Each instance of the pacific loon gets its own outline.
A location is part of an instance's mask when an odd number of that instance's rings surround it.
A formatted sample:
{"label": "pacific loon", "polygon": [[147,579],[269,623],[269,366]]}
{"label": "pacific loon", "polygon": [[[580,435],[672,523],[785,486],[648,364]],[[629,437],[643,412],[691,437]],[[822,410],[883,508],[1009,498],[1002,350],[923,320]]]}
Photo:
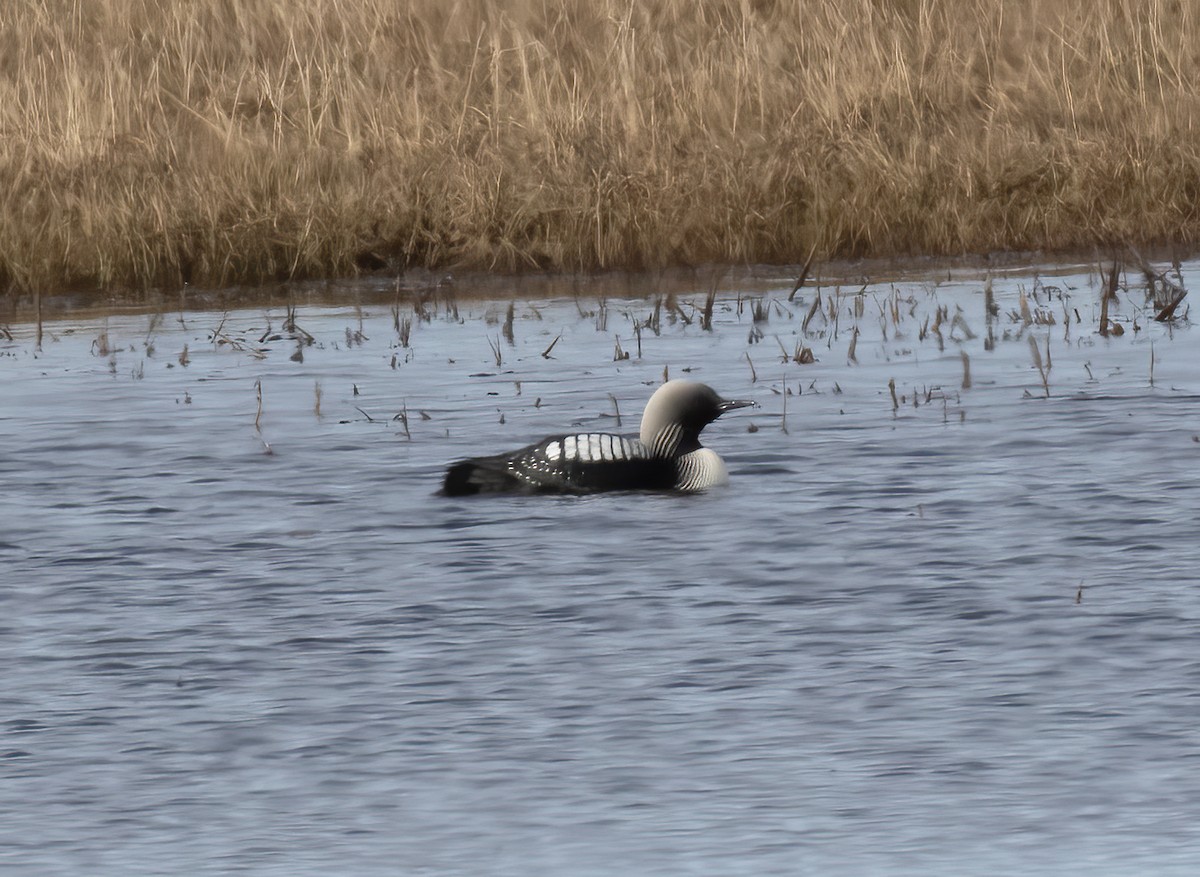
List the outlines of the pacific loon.
{"label": "pacific loon", "polygon": [[639,438],[600,433],[578,433],[552,436],[514,452],[456,462],[447,469],[442,491],[445,495],[460,496],[484,493],[566,493],[577,494],[621,490],[671,490],[692,492],[727,483],[729,474],[721,457],[698,441],[702,429],[728,411],[757,405],[749,400],[725,400],[705,384],[674,379],[660,386],[649,399],[642,417]]}

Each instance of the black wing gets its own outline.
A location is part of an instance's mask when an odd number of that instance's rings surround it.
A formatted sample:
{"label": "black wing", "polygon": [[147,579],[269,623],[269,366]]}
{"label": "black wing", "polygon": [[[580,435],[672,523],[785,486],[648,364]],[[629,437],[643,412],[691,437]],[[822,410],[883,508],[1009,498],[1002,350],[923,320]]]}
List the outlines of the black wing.
{"label": "black wing", "polygon": [[550,437],[513,453],[466,460],[454,464],[447,470],[442,493],[457,496],[485,493],[550,493],[581,494],[617,490],[667,490],[674,487],[679,476],[672,461],[651,457],[638,441],[602,434],[574,434]]}

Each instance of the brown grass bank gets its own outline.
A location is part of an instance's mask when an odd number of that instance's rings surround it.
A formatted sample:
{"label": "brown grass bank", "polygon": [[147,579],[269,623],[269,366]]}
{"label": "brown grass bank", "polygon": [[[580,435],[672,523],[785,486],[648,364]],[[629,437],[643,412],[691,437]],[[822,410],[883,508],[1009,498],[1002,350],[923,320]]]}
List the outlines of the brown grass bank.
{"label": "brown grass bank", "polygon": [[1168,243],[1200,240],[1200,93],[1200,8],[1188,0],[706,0],[304,0],[9,0],[0,7],[0,290],[204,284],[347,274],[384,256],[393,266],[593,269],[701,262],[798,262],[814,247],[820,257],[1082,247],[1111,242]]}

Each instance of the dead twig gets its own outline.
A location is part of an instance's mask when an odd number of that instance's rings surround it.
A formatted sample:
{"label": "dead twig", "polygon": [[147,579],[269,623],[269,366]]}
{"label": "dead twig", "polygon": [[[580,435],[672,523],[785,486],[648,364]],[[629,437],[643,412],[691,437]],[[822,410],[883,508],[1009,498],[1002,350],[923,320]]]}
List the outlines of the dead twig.
{"label": "dead twig", "polygon": [[621,428],[622,423],[621,416],[617,399],[613,394],[609,393],[608,395],[613,404],[614,408],[616,424],[617,429]]}
{"label": "dead twig", "polygon": [[1109,302],[1116,297],[1119,279],[1120,263],[1114,260],[1105,288],[1102,293],[1099,334],[1105,337],[1109,336]]}
{"label": "dead twig", "polygon": [[812,264],[816,249],[815,242],[810,249],[809,253],[798,277],[788,297],[788,302],[792,302],[799,290],[800,290],[807,278]]}
{"label": "dead twig", "polygon": [[1174,318],[1175,312],[1178,307],[1187,295],[1187,289],[1181,289],[1171,301],[1157,313],[1154,319],[1159,322],[1169,322]]}

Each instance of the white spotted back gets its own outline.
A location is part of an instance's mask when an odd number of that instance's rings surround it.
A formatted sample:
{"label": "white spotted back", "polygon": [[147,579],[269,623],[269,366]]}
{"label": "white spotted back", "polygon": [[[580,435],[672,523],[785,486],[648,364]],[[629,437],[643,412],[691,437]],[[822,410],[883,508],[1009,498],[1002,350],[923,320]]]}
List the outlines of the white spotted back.
{"label": "white spotted back", "polygon": [[620,436],[608,434],[589,433],[571,435],[550,441],[544,445],[543,453],[549,461],[562,464],[575,462],[592,463],[617,462],[644,458],[645,454],[640,444]]}

